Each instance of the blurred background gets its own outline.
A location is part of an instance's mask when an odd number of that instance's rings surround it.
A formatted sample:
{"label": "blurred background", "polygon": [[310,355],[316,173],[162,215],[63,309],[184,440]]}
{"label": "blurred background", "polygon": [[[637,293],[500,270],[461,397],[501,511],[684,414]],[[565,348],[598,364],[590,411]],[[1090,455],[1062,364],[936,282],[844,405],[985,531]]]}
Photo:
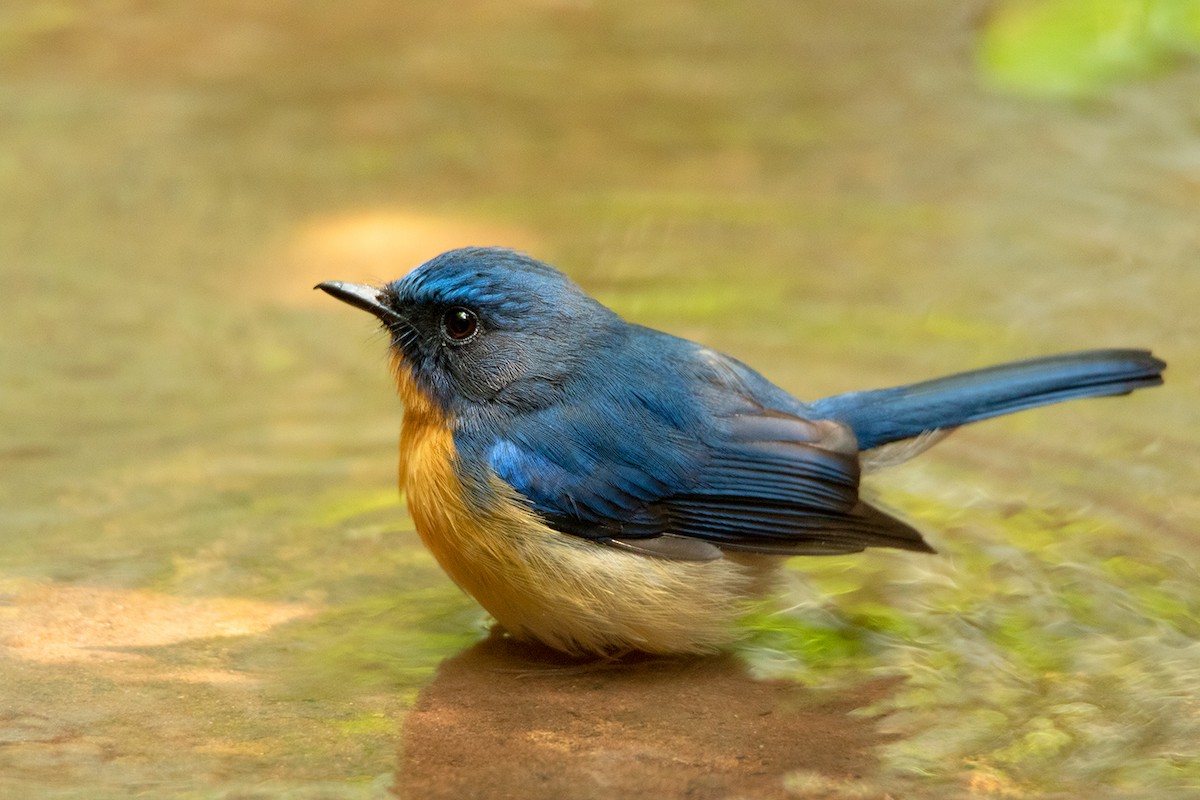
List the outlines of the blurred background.
{"label": "blurred background", "polygon": [[1171,364],[1167,386],[1123,399],[1074,403],[964,429],[913,463],[872,478],[870,492],[922,524],[940,557],[888,553],[792,561],[800,586],[791,611],[752,618],[741,660],[759,674],[831,691],[879,675],[905,679],[872,709],[889,735],[872,774],[853,786],[795,771],[779,782],[780,796],[879,796],[887,788],[930,796],[1181,796],[1200,789],[1200,582],[1198,578],[1200,345],[1200,4],[1194,0],[766,0],[762,3],[517,0],[510,2],[170,2],[61,0],[0,5],[0,794],[17,797],[376,797],[405,782],[397,753],[406,716],[443,661],[480,639],[487,622],[421,549],[394,488],[400,411],[371,322],[310,288],[319,280],[386,281],[454,245],[509,245],[557,265],[623,315],[737,355],[802,398],[905,382],[1000,361],[1092,346],[1152,347]]}

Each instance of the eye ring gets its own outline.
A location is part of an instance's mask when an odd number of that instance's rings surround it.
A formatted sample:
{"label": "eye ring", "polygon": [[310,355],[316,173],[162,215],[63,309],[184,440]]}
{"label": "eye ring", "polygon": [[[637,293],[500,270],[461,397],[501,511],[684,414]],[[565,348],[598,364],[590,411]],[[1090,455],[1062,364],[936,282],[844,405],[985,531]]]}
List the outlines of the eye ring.
{"label": "eye ring", "polygon": [[449,309],[444,313],[442,320],[442,330],[449,339],[455,342],[464,342],[470,339],[478,332],[479,326],[478,316],[472,311],[464,307],[457,306]]}

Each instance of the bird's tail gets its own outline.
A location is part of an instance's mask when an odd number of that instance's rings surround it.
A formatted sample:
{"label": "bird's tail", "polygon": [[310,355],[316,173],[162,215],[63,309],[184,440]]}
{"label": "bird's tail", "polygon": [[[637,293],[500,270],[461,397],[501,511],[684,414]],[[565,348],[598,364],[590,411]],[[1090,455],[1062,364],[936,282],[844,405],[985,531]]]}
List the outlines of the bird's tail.
{"label": "bird's tail", "polygon": [[1078,352],[1009,363],[900,387],[838,395],[820,400],[810,408],[817,416],[847,423],[854,430],[862,450],[1009,413],[1071,399],[1125,394],[1138,389],[1161,384],[1166,364],[1147,351],[1110,349]]}

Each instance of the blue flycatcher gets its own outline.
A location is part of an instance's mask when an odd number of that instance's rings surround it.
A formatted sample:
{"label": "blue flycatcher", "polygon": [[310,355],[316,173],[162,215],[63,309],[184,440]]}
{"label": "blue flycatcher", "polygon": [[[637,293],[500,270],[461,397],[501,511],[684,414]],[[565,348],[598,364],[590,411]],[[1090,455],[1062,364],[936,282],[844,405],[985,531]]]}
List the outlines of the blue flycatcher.
{"label": "blue flycatcher", "polygon": [[506,249],[468,248],[446,252],[381,288],[331,281],[316,287],[377,316],[390,335],[391,365],[403,404],[399,479],[418,533],[447,573],[517,639],[536,640],[569,653],[708,652],[732,639],[736,616],[767,589],[785,556],[852,553],[874,546],[933,552],[916,529],[859,499],[861,465],[870,459],[914,455],[956,426],[1062,400],[1120,394],[1160,384],[1165,364],[1144,350],[1096,350],[1022,361],[895,388],[842,394],[805,404],[741,362],[696,343],[624,321],[551,266]]}

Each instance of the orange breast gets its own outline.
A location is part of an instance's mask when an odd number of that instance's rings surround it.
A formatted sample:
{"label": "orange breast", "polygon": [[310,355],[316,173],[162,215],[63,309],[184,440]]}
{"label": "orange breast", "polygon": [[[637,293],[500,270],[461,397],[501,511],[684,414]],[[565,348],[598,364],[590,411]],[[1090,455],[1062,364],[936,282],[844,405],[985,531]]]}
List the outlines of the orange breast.
{"label": "orange breast", "polygon": [[711,651],[732,637],[734,619],[764,587],[777,559],[761,557],[723,558],[705,562],[674,561],[643,556],[552,530],[510,486],[494,475],[487,486],[470,494],[493,498],[484,508],[468,499],[456,471],[452,420],[417,387],[402,364],[396,363],[397,385],[406,409],[401,433],[399,481],[419,535],[447,574],[517,638],[533,639],[569,652],[607,653],[633,649],[663,653]]}

